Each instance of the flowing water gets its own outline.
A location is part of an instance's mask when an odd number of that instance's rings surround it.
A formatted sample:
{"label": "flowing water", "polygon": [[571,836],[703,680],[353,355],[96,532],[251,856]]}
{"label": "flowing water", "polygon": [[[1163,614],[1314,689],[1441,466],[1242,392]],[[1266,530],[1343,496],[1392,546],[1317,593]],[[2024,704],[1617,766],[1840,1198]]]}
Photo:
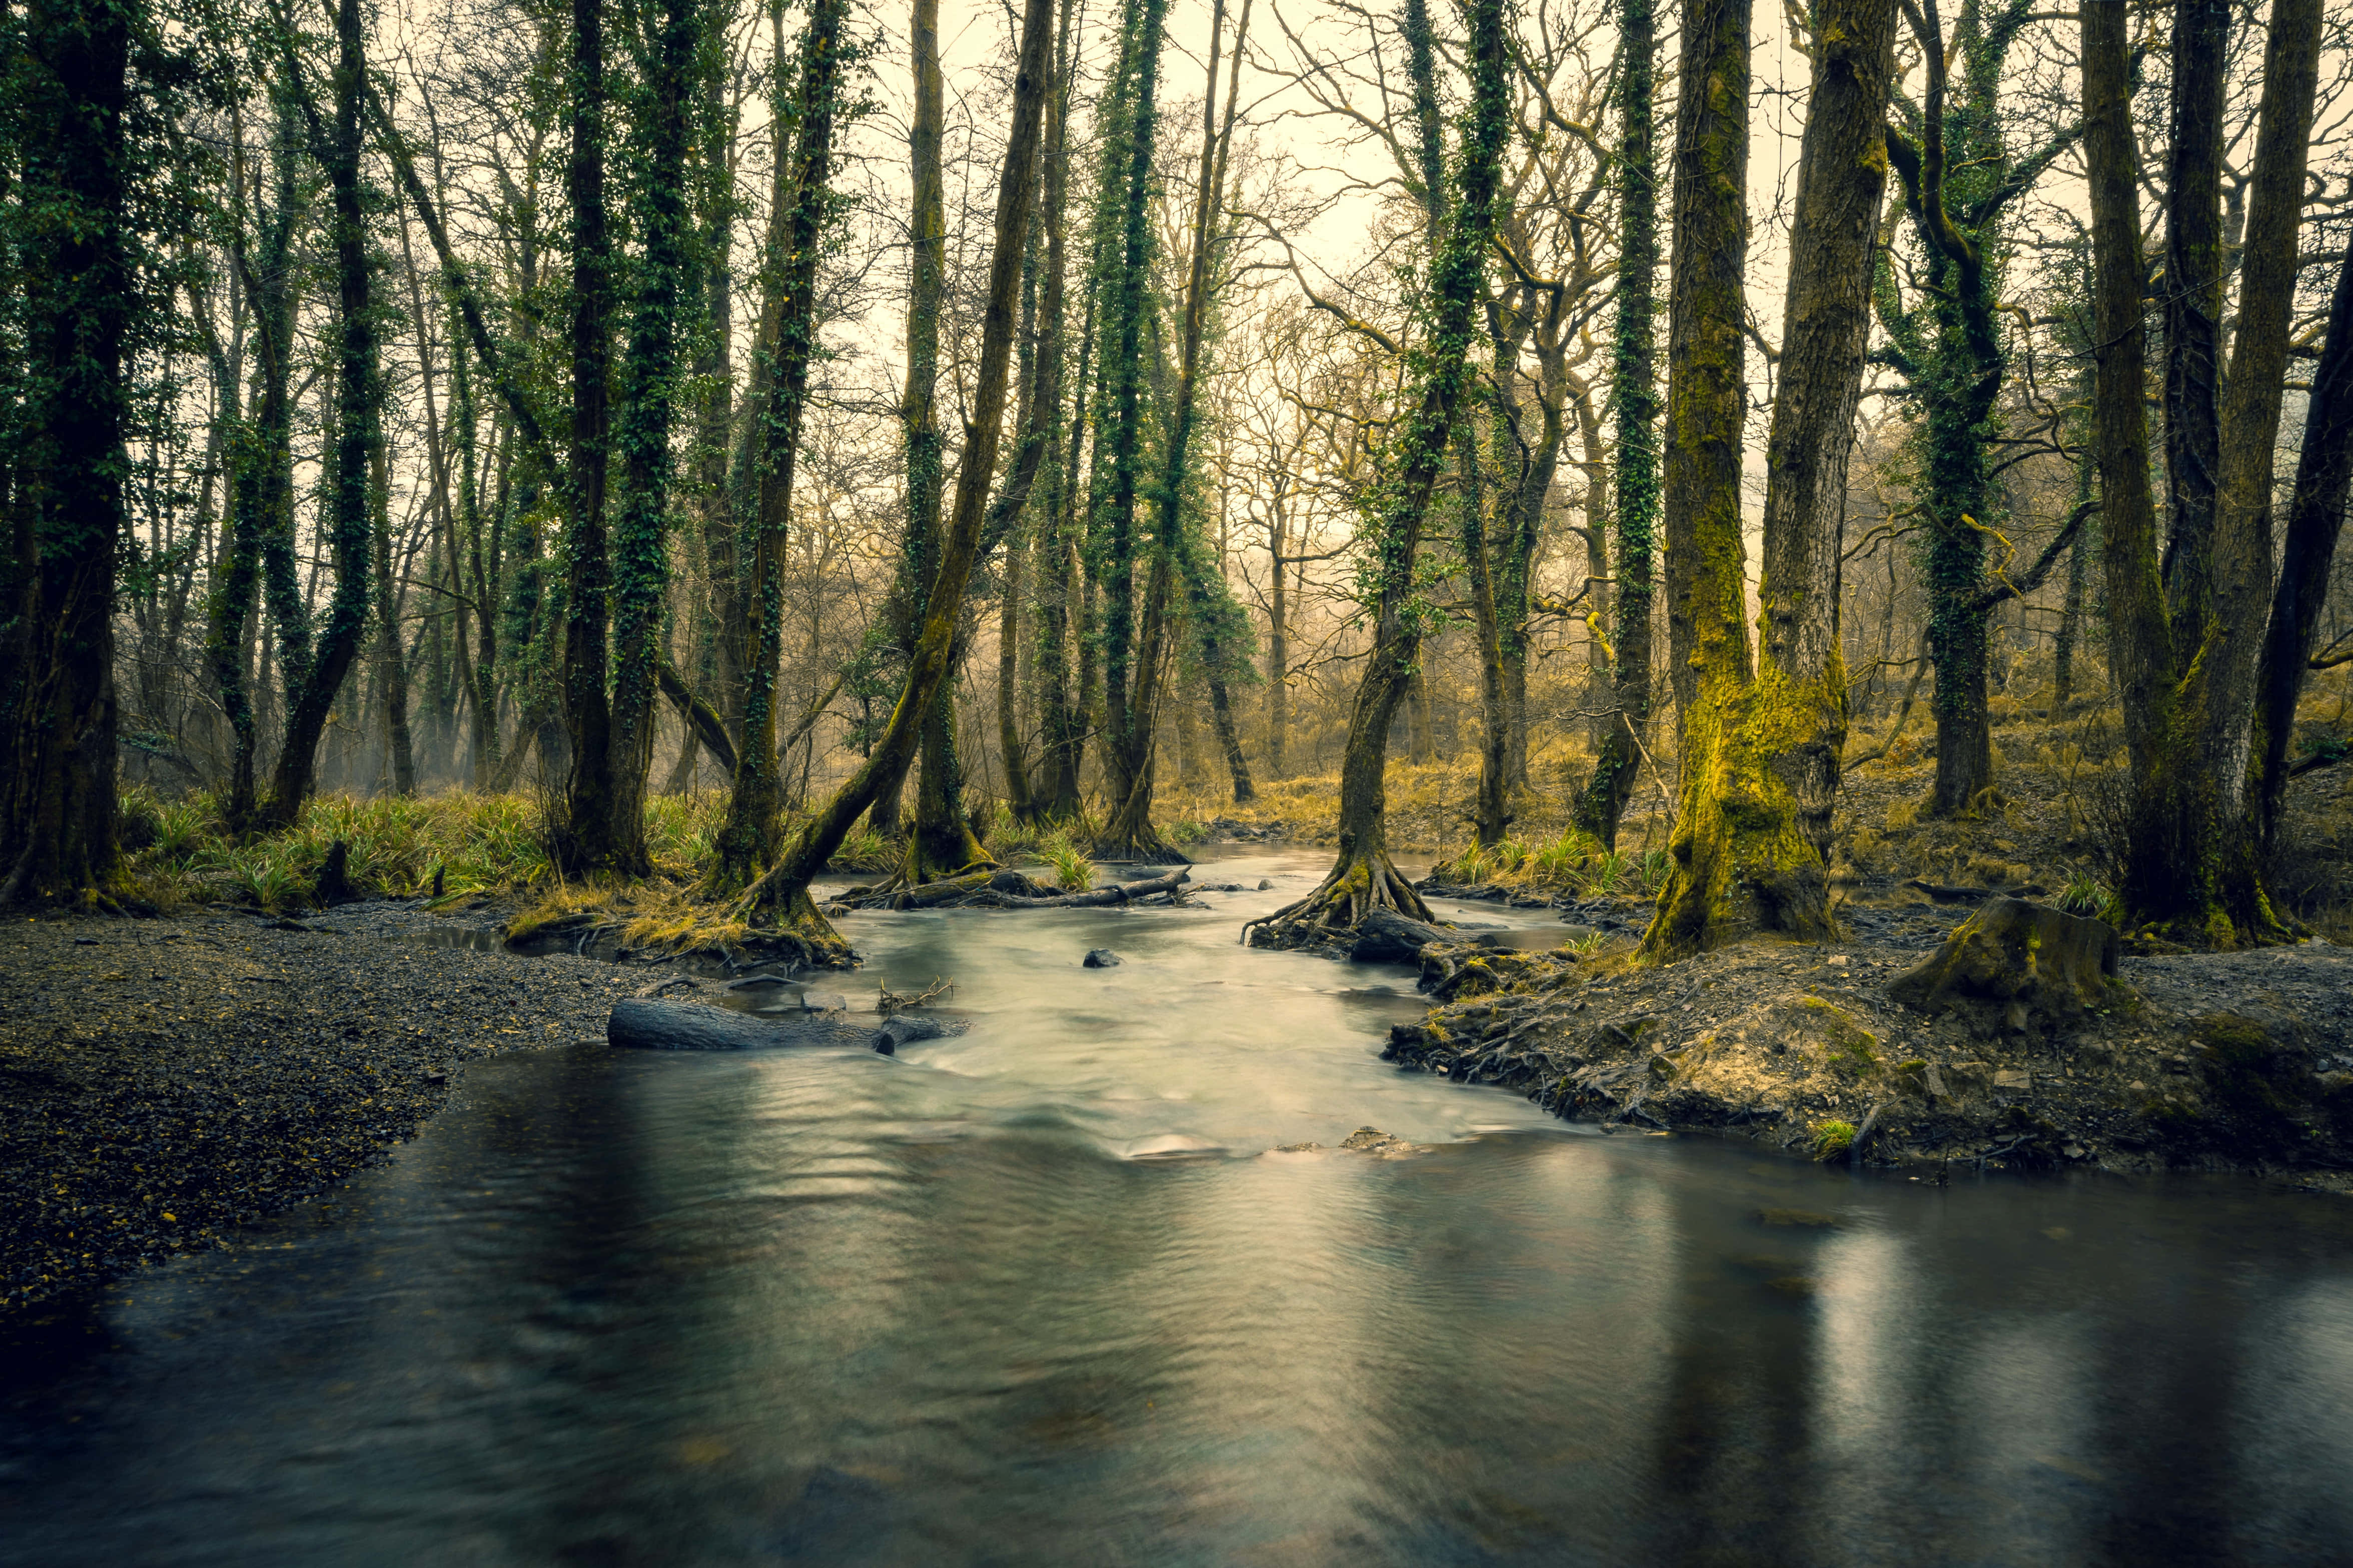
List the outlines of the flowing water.
{"label": "flowing water", "polygon": [[[1409,974],[1236,948],[1239,921],[1303,890],[1322,862],[1262,854],[1207,866],[1199,879],[1278,885],[1170,910],[865,915],[848,921],[869,968],[815,986],[817,1003],[951,978],[970,1033],[881,1058],[857,1049],[676,1057],[575,1047],[480,1062],[418,1140],[332,1198],[116,1287],[103,1305],[104,1349],[16,1373],[0,1423],[0,1563],[135,1564],[2306,1563],[2353,1560],[2353,1205],[2219,1181],[1912,1181],[1829,1173],[1727,1144],[1567,1128],[1507,1093],[1399,1074],[1377,1059],[1388,1024],[1416,1016]],[[1269,1151],[1368,1124],[1430,1147],[1412,1158]],[[1124,965],[1079,968],[1102,945]]]}

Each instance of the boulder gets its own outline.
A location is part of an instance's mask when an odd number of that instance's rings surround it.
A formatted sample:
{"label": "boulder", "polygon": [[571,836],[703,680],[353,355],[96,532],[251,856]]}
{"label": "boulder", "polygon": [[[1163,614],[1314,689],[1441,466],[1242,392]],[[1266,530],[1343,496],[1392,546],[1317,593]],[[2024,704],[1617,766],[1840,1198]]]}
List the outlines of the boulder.
{"label": "boulder", "polygon": [[1887,984],[1891,999],[1927,1011],[1943,1010],[1965,999],[2000,1004],[2010,1028],[2023,1028],[2031,1011],[2053,1019],[2070,1018],[2117,999],[2124,988],[2116,977],[2120,943],[2116,931],[2105,923],[2011,897],[1989,900],[1957,930],[1933,956]]}
{"label": "boulder", "polygon": [[1096,949],[1088,951],[1082,962],[1082,966],[1092,968],[1106,968],[1119,966],[1124,962],[1117,953],[1108,949]]}

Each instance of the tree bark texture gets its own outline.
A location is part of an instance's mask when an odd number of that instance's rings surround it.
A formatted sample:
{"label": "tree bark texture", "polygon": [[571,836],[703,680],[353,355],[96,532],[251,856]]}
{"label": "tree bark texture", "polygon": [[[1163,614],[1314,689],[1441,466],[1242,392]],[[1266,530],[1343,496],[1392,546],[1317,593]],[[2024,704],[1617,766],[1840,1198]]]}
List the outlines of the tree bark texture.
{"label": "tree bark texture", "polygon": [[1618,549],[1612,716],[1591,775],[1574,805],[1577,826],[1611,851],[1641,766],[1639,730],[1650,718],[1652,653],[1651,627],[1659,501],[1654,284],[1658,259],[1654,115],[1656,17],[1652,0],[1621,0],[1620,130],[1618,189],[1620,206],[1618,297],[1612,342],[1617,476],[1614,518]]}
{"label": "tree bark texture", "polygon": [[[1715,627],[1697,626],[1692,643],[1705,655],[1684,714],[1680,805],[1670,847],[1673,867],[1644,948],[1655,957],[1682,956],[1765,927],[1818,938],[1836,930],[1827,900],[1830,821],[1846,729],[1845,679],[1838,636],[1841,551],[1846,479],[1870,314],[1872,259],[1887,167],[1883,128],[1890,89],[1895,0],[1828,0],[1819,9],[1812,88],[1801,150],[1793,228],[1809,238],[1792,253],[1779,379],[1768,442],[1757,666],[1747,669],[1746,639],[1728,636],[1719,617],[1741,613],[1736,446],[1729,497],[1707,496],[1702,515],[1730,535],[1700,531],[1693,542],[1723,576],[1708,583],[1704,601]],[[1715,33],[1725,50],[1683,78],[1715,87],[1746,71],[1746,15]],[[1736,286],[1675,296],[1702,310],[1740,309]],[[1737,243],[1740,180],[1731,181],[1728,236],[1701,230],[1692,240]]]}
{"label": "tree bark texture", "polygon": [[363,202],[360,118],[366,68],[359,0],[339,0],[335,16],[338,49],[332,124],[320,125],[290,50],[287,67],[291,84],[302,100],[332,195],[332,237],[338,297],[333,437],[328,470],[328,540],[334,564],[335,586],[299,689],[292,696],[266,815],[274,826],[291,826],[312,790],[319,742],[364,637],[369,609],[372,459],[383,437],[380,416],[383,390],[378,366],[371,265]]}
{"label": "tree bark texture", "polygon": [[839,104],[848,0],[818,0],[802,39],[796,103],[776,105],[798,128],[788,156],[779,153],[772,190],[771,225],[764,258],[763,301],[747,401],[743,461],[750,506],[740,520],[739,552],[745,569],[746,620],[754,636],[743,672],[744,709],[728,819],[718,839],[713,878],[718,886],[743,886],[759,877],[777,856],[781,833],[781,774],[776,751],[790,499],[816,335],[815,292],[821,241],[829,209],[834,122]]}
{"label": "tree bark texture", "polygon": [[5,579],[10,591],[0,632],[0,731],[6,758],[0,777],[0,903],[90,900],[114,874],[116,789],[113,582],[124,512],[120,465],[127,411],[125,349],[134,301],[126,147],[131,15],[126,7],[81,0],[35,0],[22,22],[22,83],[35,132],[25,145],[21,188],[28,221],[19,232],[30,421],[41,448],[35,468],[19,475]]}

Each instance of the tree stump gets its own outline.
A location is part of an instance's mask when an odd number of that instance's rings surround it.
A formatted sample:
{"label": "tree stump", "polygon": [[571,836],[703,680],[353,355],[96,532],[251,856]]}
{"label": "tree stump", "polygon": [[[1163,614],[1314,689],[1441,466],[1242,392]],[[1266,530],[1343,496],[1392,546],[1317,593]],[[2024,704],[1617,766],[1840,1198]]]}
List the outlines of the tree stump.
{"label": "tree stump", "polygon": [[2106,923],[2013,898],[1993,899],[1959,927],[1932,957],[1888,983],[1888,994],[1894,1000],[1931,1012],[1952,1006],[1958,998],[2001,1004],[2010,1027],[2024,1028],[2031,1011],[2065,1019],[2115,999],[2124,989],[2116,976],[2120,947],[2117,932]]}

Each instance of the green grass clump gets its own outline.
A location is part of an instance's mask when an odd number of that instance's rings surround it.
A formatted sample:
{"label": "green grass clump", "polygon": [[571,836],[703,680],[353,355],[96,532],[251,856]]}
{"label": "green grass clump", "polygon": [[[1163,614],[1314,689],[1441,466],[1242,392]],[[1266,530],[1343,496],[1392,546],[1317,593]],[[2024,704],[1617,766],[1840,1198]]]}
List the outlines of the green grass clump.
{"label": "green grass clump", "polygon": [[1666,877],[1666,851],[1657,849],[1641,859],[1607,848],[1588,834],[1573,828],[1553,838],[1535,840],[1506,838],[1491,847],[1472,846],[1433,867],[1432,875],[1441,881],[1467,885],[1496,885],[1528,893],[1564,893],[1581,898],[1605,894],[1650,895]]}
{"label": "green grass clump", "polygon": [[1848,1153],[1852,1149],[1857,1131],[1852,1123],[1841,1120],[1824,1121],[1816,1131],[1815,1157],[1821,1161],[1832,1161]]}
{"label": "green grass clump", "polygon": [[1038,854],[1056,872],[1057,885],[1065,892],[1089,891],[1093,886],[1094,867],[1085,853],[1073,840],[1069,831],[1065,829],[1050,835],[1038,846]]}
{"label": "green grass clump", "polygon": [[[193,902],[234,901],[280,912],[306,902],[332,844],[347,844],[346,877],[365,894],[408,898],[428,891],[438,873],[445,898],[532,888],[553,879],[539,800],[524,794],[357,797],[341,793],[311,798],[290,828],[270,834],[233,835],[223,821],[219,798],[206,792],[165,800],[142,785],[123,791],[124,819],[133,825],[125,840],[124,881],[132,895],[163,907]],[[659,869],[687,874],[704,858],[725,805],[723,791],[700,796],[660,797],[649,805],[648,837]]]}

